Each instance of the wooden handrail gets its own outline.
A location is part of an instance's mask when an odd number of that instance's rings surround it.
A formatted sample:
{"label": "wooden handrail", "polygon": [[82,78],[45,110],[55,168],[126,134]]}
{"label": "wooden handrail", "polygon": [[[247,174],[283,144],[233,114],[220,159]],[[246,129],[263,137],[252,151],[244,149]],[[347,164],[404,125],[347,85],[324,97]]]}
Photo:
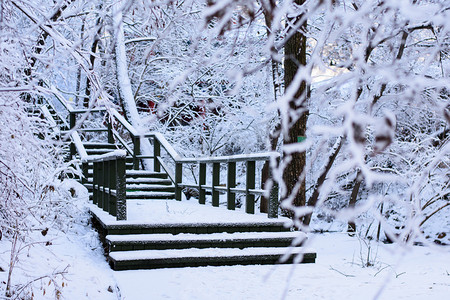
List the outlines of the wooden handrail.
{"label": "wooden handrail", "polygon": [[[65,105],[64,100],[57,98],[68,111],[71,119],[71,125],[74,126],[75,114],[91,112],[106,112],[129,133],[134,144],[134,148],[129,147],[126,141],[109,125],[108,132],[120,142],[126,150],[118,150],[102,155],[88,155],[78,133],[75,129],[71,134],[73,152],[79,152],[83,165],[83,172],[87,175],[87,163],[94,163],[94,179],[98,175],[98,181],[93,187],[97,189],[93,197],[98,199],[97,194],[107,197],[117,197],[125,201],[125,191],[119,192],[103,183],[104,177],[108,176],[102,168],[108,168],[108,175],[113,167],[110,162],[124,161],[128,152],[133,158],[134,169],[139,169],[139,159],[153,159],[154,165],[154,171],[159,172],[162,167],[175,187],[175,200],[181,200],[182,189],[186,187],[196,187],[199,191],[199,204],[205,204],[205,190],[211,190],[213,206],[219,206],[219,192],[225,192],[227,196],[227,208],[235,209],[236,193],[245,193],[246,213],[254,213],[255,195],[270,194],[269,207],[269,217],[277,217],[278,205],[278,186],[274,184],[270,192],[257,189],[255,179],[256,161],[271,161],[280,159],[280,154],[276,152],[271,152],[224,156],[198,157],[183,158],[160,132],[151,132],[139,133],[115,108],[74,109],[69,105]],[[183,183],[183,167],[186,163],[198,165],[199,169],[197,184]],[[236,163],[245,163],[246,173],[245,188],[236,187]],[[153,156],[140,154],[140,139],[150,139],[153,143],[154,151]],[[175,171],[171,171],[168,165],[164,162],[160,152],[162,147],[174,165]],[[220,186],[220,172],[221,166],[226,165],[227,179],[226,186]],[[206,186],[206,164],[212,165],[212,185]],[[99,186],[103,186],[103,190],[98,190]]]}

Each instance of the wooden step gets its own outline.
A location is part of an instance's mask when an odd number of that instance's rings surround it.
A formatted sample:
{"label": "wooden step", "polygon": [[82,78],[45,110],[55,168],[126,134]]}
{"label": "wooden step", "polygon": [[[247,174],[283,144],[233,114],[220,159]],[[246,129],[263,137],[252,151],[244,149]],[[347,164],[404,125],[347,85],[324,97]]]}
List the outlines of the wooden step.
{"label": "wooden step", "polygon": [[169,199],[174,199],[175,195],[175,193],[174,192],[154,191],[136,191],[130,190],[127,186],[127,190],[126,195],[127,200],[140,199],[162,199],[160,200]]}
{"label": "wooden step", "polygon": [[160,185],[172,185],[172,181],[170,179],[158,178],[126,178],[126,181],[127,185],[132,184],[140,184],[153,185],[151,184]]}
{"label": "wooden step", "polygon": [[101,155],[107,153],[108,153],[114,150],[115,149],[107,148],[86,148],[86,151],[88,155]]}
{"label": "wooden step", "polygon": [[106,236],[106,240],[109,252],[116,251],[149,250],[177,249],[198,248],[239,248],[241,249],[251,247],[290,247],[294,240],[298,241],[295,246],[300,246],[301,242],[306,239],[306,235],[300,232],[240,232],[238,233],[193,234],[179,234],[175,235],[169,234],[150,234],[110,235]]}
{"label": "wooden step", "polygon": [[127,170],[126,173],[127,178],[160,178],[167,179],[168,177],[169,176],[165,173],[159,172],[153,172],[142,170]]}
{"label": "wooden step", "polygon": [[100,143],[88,142],[84,142],[83,144],[86,149],[95,149],[99,148],[108,149],[116,149],[118,148],[117,145],[110,143]]}
{"label": "wooden step", "polygon": [[314,263],[316,258],[316,254],[314,250],[300,247],[285,248],[279,247],[273,248],[261,247],[255,248],[236,249],[232,248],[179,249],[161,250],[149,250],[123,251],[111,252],[108,259],[111,266],[114,270],[149,269],[162,268],[185,267],[212,266],[237,265],[266,264],[293,263],[296,256],[301,263]]}
{"label": "wooden step", "polygon": [[128,184],[126,185],[127,193],[129,192],[127,191],[144,191],[163,192],[169,192],[173,193],[174,191],[174,186],[172,185],[166,185],[146,184]]}
{"label": "wooden step", "polygon": [[104,236],[111,235],[140,234],[159,234],[166,233],[170,234],[191,233],[195,234],[218,233],[256,232],[281,232],[290,231],[290,228],[285,228],[285,221],[274,221],[247,223],[249,222],[239,222],[227,223],[223,222],[207,223],[197,222],[199,223],[181,223],[159,224],[147,223],[149,224],[127,222],[115,222],[111,224],[104,223],[97,214],[91,211],[95,225]]}
{"label": "wooden step", "polygon": [[[172,181],[170,179],[156,178],[126,178],[126,182],[127,186],[130,185],[157,185],[161,186],[163,185],[168,186],[172,185]],[[90,177],[88,179],[87,178],[88,182],[92,184],[94,178]],[[92,171],[90,174],[92,175]]]}

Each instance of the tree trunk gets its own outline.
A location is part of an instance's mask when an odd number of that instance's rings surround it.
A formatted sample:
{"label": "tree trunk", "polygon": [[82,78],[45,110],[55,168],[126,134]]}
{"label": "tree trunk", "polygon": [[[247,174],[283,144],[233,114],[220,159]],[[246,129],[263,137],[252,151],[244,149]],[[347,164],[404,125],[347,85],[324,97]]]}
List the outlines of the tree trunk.
{"label": "tree trunk", "polygon": [[[284,79],[285,87],[285,91],[289,88],[294,78],[300,67],[306,65],[306,37],[304,33],[306,29],[307,23],[305,19],[298,30],[292,28],[288,32],[288,36],[291,30],[295,30],[295,32],[285,45]],[[301,141],[305,138],[306,126],[308,115],[308,111],[306,105],[308,94],[308,89],[306,81],[302,81],[300,85],[296,88],[295,96],[289,100],[289,107],[290,111],[300,113],[300,117],[297,119],[290,118],[289,122],[290,126],[287,136],[284,137],[284,145],[296,143]],[[301,176],[305,166],[306,160],[306,152],[297,152],[290,155],[291,159],[284,171],[283,178],[287,188],[287,197],[294,192],[295,196],[292,204],[295,206],[304,206],[306,203],[305,191],[306,193],[305,180]],[[290,24],[298,23],[302,15],[290,20]],[[299,180],[302,180],[298,191],[293,190]],[[306,1],[304,0],[296,0],[295,3],[300,6]],[[293,216],[292,212],[287,212],[288,216]]]}
{"label": "tree trunk", "polygon": [[[280,62],[275,60],[272,58],[271,66],[272,72],[272,77],[273,91],[274,101],[276,102],[281,94],[282,93],[280,85],[280,68],[281,70]],[[265,24],[266,22],[267,34],[268,38],[275,33],[273,32],[272,23],[274,17],[273,14],[276,7],[276,2],[272,0],[268,2],[264,8]],[[269,133],[270,151],[276,151],[278,143],[279,138],[281,134],[281,125],[278,119],[276,125],[273,131]],[[264,190],[266,188],[266,184],[269,179],[270,175],[270,162],[268,161],[263,164],[261,179],[261,186]],[[268,213],[268,206],[269,198],[264,195],[261,197],[260,208],[260,212],[264,213]],[[271,48],[271,55],[277,53],[274,44]]]}

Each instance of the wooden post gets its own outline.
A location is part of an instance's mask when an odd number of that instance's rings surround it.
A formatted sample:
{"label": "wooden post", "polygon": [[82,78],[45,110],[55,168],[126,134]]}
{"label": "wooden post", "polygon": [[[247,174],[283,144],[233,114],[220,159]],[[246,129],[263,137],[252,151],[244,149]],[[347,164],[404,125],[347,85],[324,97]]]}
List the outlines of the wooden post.
{"label": "wooden post", "polygon": [[235,200],[236,196],[234,192],[231,191],[231,188],[235,188],[236,186],[236,162],[228,162],[227,173],[227,208],[230,210],[235,210]]}
{"label": "wooden post", "polygon": [[133,169],[135,170],[139,170],[139,160],[137,157],[140,153],[140,137],[137,137],[133,136],[134,149],[133,150]]}
{"label": "wooden post", "polygon": [[154,142],[153,146],[154,148],[154,171],[156,172],[160,172],[160,162],[159,162],[158,158],[161,154],[160,155],[161,150],[161,146],[159,141],[155,136],[153,140]]}
{"label": "wooden post", "polygon": [[246,164],[247,169],[246,174],[246,212],[250,214],[254,214],[255,200],[255,195],[250,193],[249,190],[255,188],[255,161],[247,161]]}
{"label": "wooden post", "polygon": [[212,180],[212,206],[217,207],[219,206],[219,192],[220,191],[216,190],[216,187],[220,185],[220,163],[216,162],[213,163]]}
{"label": "wooden post", "polygon": [[98,162],[93,162],[93,204],[97,204],[98,202],[98,190],[97,192],[98,184]]}
{"label": "wooden post", "polygon": [[[69,130],[71,130],[75,128],[76,124],[76,114],[72,112],[69,112],[69,126],[70,126]],[[72,141],[70,144],[70,159],[74,159],[73,158],[76,154],[76,148],[74,143]]]}
{"label": "wooden post", "polygon": [[109,179],[108,181],[109,175],[108,164],[108,160],[104,160],[102,161],[103,169],[102,175],[103,179],[102,198],[102,206],[104,211],[108,212],[109,210],[109,193],[105,192],[108,188]]}
{"label": "wooden post", "polygon": [[101,161],[100,160],[97,164],[97,205],[99,208],[103,208],[103,162]]}
{"label": "wooden post", "polygon": [[108,130],[108,143],[114,143],[114,139],[112,129],[112,125],[110,121],[108,120],[107,128]]}
{"label": "wooden post", "polygon": [[69,160],[72,160],[75,155],[76,155],[76,148],[74,143],[72,141],[70,144],[70,156]]}
{"label": "wooden post", "polygon": [[82,172],[81,183],[84,184],[88,183],[89,171],[88,172],[89,166],[87,162],[83,162],[81,166],[82,170]]}
{"label": "wooden post", "polygon": [[117,216],[117,209],[116,196],[113,196],[112,192],[110,191],[115,190],[116,190],[117,186],[116,181],[117,166],[116,168],[116,159],[112,160],[108,160],[109,167],[109,172],[108,177],[109,185],[108,183],[109,189],[109,213],[113,216]]}
{"label": "wooden post", "polygon": [[279,188],[278,183],[274,180],[272,178],[272,187],[270,193],[268,207],[268,217],[271,218],[277,218],[278,216],[279,195]]}
{"label": "wooden post", "polygon": [[72,112],[69,112],[69,124],[70,128],[68,129],[72,129],[75,128],[76,122],[76,114]]}
{"label": "wooden post", "polygon": [[116,208],[117,212],[116,216],[116,220],[127,220],[126,201],[126,157],[118,157],[116,160]]}
{"label": "wooden post", "polygon": [[206,192],[204,188],[201,187],[206,184],[206,163],[199,163],[199,204],[205,204],[205,198]]}
{"label": "wooden post", "polygon": [[182,163],[175,162],[175,198],[177,201],[181,201],[182,188],[178,185],[181,183],[182,183]]}

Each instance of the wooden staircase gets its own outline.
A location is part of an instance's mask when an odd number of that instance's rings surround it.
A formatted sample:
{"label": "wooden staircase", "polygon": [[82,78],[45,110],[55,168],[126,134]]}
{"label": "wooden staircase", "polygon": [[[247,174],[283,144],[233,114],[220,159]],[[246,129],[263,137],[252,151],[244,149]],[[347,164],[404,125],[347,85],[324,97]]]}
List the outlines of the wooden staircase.
{"label": "wooden staircase", "polygon": [[103,241],[110,265],[115,270],[146,269],[209,266],[263,264],[292,263],[296,259],[298,263],[315,263],[316,254],[314,251],[301,247],[306,237],[303,233],[291,230],[285,226],[285,220],[275,221],[236,222],[226,223],[215,222],[195,223],[171,223],[159,224],[149,223],[145,224],[111,220],[104,212],[94,207],[91,211],[93,216],[93,222],[98,230]]}
{"label": "wooden staircase", "polygon": [[[154,172],[142,170],[133,170],[133,159],[131,156],[127,156],[126,161],[126,177],[127,199],[174,199],[174,186],[165,172]],[[118,145],[110,143],[96,143],[88,142],[83,144],[88,155],[102,155],[117,149]],[[92,169],[93,165],[89,164],[89,176],[85,185],[92,194],[93,186],[93,179],[92,177],[93,171]]]}
{"label": "wooden staircase", "polygon": [[[84,141],[78,136],[72,136],[71,158],[79,158],[83,163],[81,167],[85,176],[81,180],[90,192],[91,197],[97,205],[92,205],[91,210],[93,224],[100,234],[108,261],[114,270],[143,269],[178,267],[214,266],[244,264],[267,264],[300,262],[307,263],[315,263],[316,253],[301,246],[306,236],[285,226],[285,220],[275,219],[257,220],[250,222],[204,222],[200,219],[192,224],[174,220],[170,223],[136,222],[127,219],[126,202],[135,201],[144,201],[148,203],[155,201],[170,201],[181,200],[181,188],[194,186],[182,183],[182,163],[199,163],[199,203],[205,204],[205,189],[211,188],[212,206],[219,206],[219,191],[226,191],[228,214],[234,214],[234,193],[246,193],[246,213],[253,213],[255,194],[264,192],[255,188],[254,176],[247,176],[247,189],[236,188],[236,163],[245,162],[248,170],[254,174],[256,160],[269,160],[268,156],[231,157],[217,158],[210,160],[180,160],[172,148],[158,136],[153,134],[145,136],[153,138],[155,171],[143,170],[141,160],[136,153],[139,153],[139,142],[133,128],[116,113],[116,118],[130,133],[133,147],[124,143],[112,142],[110,126],[108,130],[108,142]],[[119,184],[106,185],[101,182],[116,180],[108,173],[116,167],[116,162],[106,158],[117,150],[125,150],[123,174],[126,197],[119,200]],[[43,106],[40,110],[63,132],[74,125],[76,112],[69,109],[70,121],[68,122],[57,113],[53,106]],[[175,174],[169,176],[160,158],[161,144],[175,162]],[[218,176],[221,163],[228,166],[227,188],[221,187]],[[213,164],[212,187],[206,186],[204,177],[207,163]],[[109,177],[99,180],[95,178],[93,163],[97,163],[96,171],[100,163],[105,168],[99,176]],[[117,210],[117,219],[110,208],[112,204]],[[273,206],[269,217],[277,214]],[[122,210],[119,218],[119,205]]]}

